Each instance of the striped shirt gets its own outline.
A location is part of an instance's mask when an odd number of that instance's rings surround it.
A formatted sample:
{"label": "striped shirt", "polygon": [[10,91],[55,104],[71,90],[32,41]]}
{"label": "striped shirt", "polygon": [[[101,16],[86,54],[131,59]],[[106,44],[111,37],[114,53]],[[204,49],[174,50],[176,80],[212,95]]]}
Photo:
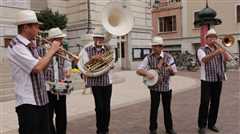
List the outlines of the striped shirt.
{"label": "striped shirt", "polygon": [[206,44],[205,47],[202,47],[198,49],[198,58],[201,63],[201,80],[212,82],[221,81],[226,79],[224,69],[224,56],[221,54],[215,56],[206,64],[202,62],[202,59],[206,56],[212,52],[213,52]]}
{"label": "striped shirt", "polygon": [[[27,39],[21,35],[17,35],[17,37],[11,41],[10,45],[8,48],[8,52],[9,52],[8,56],[11,66],[12,73],[12,77],[16,84],[16,96],[17,106],[24,104],[30,104],[40,106],[46,105],[48,102],[48,95],[47,95],[43,72],[37,73],[33,73],[32,70],[34,67],[38,62],[39,57],[38,53],[36,49],[36,46]],[[29,46],[31,47],[26,47]]]}
{"label": "striped shirt", "polygon": [[[106,72],[99,76],[95,77],[87,77],[86,80],[86,85],[87,87],[98,86],[107,86],[111,84],[112,84],[111,77],[109,74],[109,72]],[[92,42],[90,45],[85,48],[85,53],[86,55],[83,54],[82,56],[85,57],[87,57],[88,60],[90,59],[97,54],[102,53],[103,53],[109,50],[111,48],[109,48],[105,46],[101,48],[97,48]],[[86,63],[87,61],[87,60],[85,61]]]}
{"label": "striped shirt", "polygon": [[157,84],[153,86],[150,86],[148,87],[149,89],[154,91],[165,92],[170,90],[169,85],[170,77],[171,75],[169,70],[164,67],[163,67],[159,69],[157,66],[159,64],[160,60],[163,60],[164,63],[166,63],[172,67],[173,72],[177,72],[176,66],[173,58],[170,54],[165,52],[161,52],[160,56],[158,57],[157,57],[153,54],[151,54],[145,57],[144,61],[142,63],[138,68],[139,69],[153,69],[157,71],[158,73],[159,79]]}
{"label": "striped shirt", "polygon": [[[68,62],[66,60],[61,57],[57,56],[54,56],[52,60],[50,62],[44,73],[45,73],[45,80],[53,82],[55,82],[54,64],[57,64],[58,70],[58,79],[59,81],[64,80],[64,74],[65,66],[63,65],[67,64],[64,62]],[[45,54],[46,55],[47,50],[46,49],[42,47],[38,47],[38,49],[37,49],[39,53],[39,54],[42,58]]]}

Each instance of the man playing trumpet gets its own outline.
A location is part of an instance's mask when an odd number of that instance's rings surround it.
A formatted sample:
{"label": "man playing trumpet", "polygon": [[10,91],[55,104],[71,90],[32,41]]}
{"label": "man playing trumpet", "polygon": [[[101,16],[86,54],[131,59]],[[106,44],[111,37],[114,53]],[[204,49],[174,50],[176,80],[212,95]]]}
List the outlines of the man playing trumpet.
{"label": "man playing trumpet", "polygon": [[165,52],[163,52],[163,40],[161,37],[158,36],[154,37],[151,44],[153,53],[147,56],[146,56],[142,62],[139,66],[137,72],[138,75],[146,77],[151,80],[152,79],[154,79],[154,76],[146,70],[152,69],[156,70],[158,73],[159,78],[157,83],[156,84],[152,86],[147,86],[150,90],[151,100],[150,121],[150,127],[149,125],[150,134],[157,134],[157,129],[158,125],[157,121],[158,111],[160,100],[160,95],[162,95],[162,99],[164,115],[164,121],[166,132],[169,134],[176,134],[175,130],[173,128],[172,118],[171,111],[171,107],[172,91],[169,87],[169,84],[170,76],[173,76],[177,71],[175,63],[173,57],[169,54]]}
{"label": "man playing trumpet", "polygon": [[[67,81],[70,77],[71,62],[62,57],[67,55],[64,55],[64,52],[60,52],[57,54],[62,54],[62,56],[54,56],[48,67],[45,71],[45,79],[47,82],[46,84],[48,93],[49,101],[49,110],[50,126],[51,134],[66,134],[67,124],[67,119],[66,98],[66,93],[62,93],[61,91],[57,91],[58,86],[54,85],[55,84],[63,85],[66,88],[68,88],[65,85]],[[51,28],[48,32],[48,41],[51,43],[55,41],[57,41],[61,43],[61,48],[63,45],[63,40],[66,36],[58,27],[56,28]],[[42,50],[40,45],[39,51],[41,51],[42,56],[44,56],[47,50],[44,46]],[[55,114],[55,127],[54,124],[54,112]],[[68,89],[63,89],[67,92]],[[46,44],[49,45],[51,44]]]}
{"label": "man playing trumpet", "polygon": [[[84,74],[83,74],[85,78],[86,87],[91,87],[95,102],[96,119],[97,133],[98,134],[108,134],[109,132],[110,113],[110,109],[112,90],[112,82],[111,77],[109,73],[109,71],[107,71],[100,75],[95,77],[89,77]],[[106,45],[106,35],[104,34],[104,30],[101,28],[96,28],[93,35],[92,34],[93,40],[93,42],[92,42],[85,47],[84,47],[80,53],[80,58],[82,58],[84,63],[85,64],[89,62],[94,63],[95,61],[99,61],[99,60],[103,62],[104,58],[103,55],[110,51],[110,47]],[[80,64],[79,62],[79,66],[81,66]]]}
{"label": "man playing trumpet", "polygon": [[[225,70],[224,66],[224,62],[229,60],[231,59],[230,57],[225,51],[222,47],[218,46],[217,39],[216,31],[214,29],[210,29],[207,33],[206,38],[207,44],[199,49],[197,53],[199,61],[200,61],[201,65],[201,97],[199,111],[198,116],[198,120],[199,134],[205,134],[205,129],[206,125],[207,125],[209,129],[215,132],[219,132],[219,129],[215,126],[217,119],[220,100],[220,98],[222,87],[222,81],[226,79],[225,76],[224,70]],[[209,106],[210,103],[210,108]]]}
{"label": "man playing trumpet", "polygon": [[43,71],[48,65],[53,56],[59,50],[60,46],[60,41],[53,41],[51,47],[44,57],[40,58],[37,50],[37,46],[34,41],[39,31],[39,23],[36,16],[35,12],[30,10],[25,10],[21,11],[17,14],[17,19],[16,23],[18,28],[18,35],[11,42],[8,48],[9,55],[8,56],[11,65],[12,73],[12,77],[16,84],[16,110],[18,118],[19,130],[19,134],[50,134],[49,124],[49,120],[48,103],[49,102],[45,84],[44,75]]}

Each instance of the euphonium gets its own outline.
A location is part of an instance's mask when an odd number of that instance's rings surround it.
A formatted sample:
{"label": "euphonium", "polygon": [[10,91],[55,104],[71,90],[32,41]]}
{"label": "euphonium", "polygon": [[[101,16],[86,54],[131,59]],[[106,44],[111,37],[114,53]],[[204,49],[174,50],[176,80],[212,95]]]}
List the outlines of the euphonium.
{"label": "euphonium", "polygon": [[97,72],[101,70],[101,68],[105,68],[106,66],[112,62],[113,58],[113,53],[112,51],[108,51],[106,52],[102,55],[102,59],[98,60],[91,60],[85,64],[85,69],[89,72]]}
{"label": "euphonium", "polygon": [[[103,74],[107,72],[113,67],[114,61],[113,53],[111,49],[108,49],[102,54],[101,59],[97,59],[93,58],[86,63],[84,63],[84,58],[82,54],[81,54],[87,46],[88,47],[90,46],[88,45],[86,45],[82,50],[80,53],[79,66],[80,71],[86,76],[89,77],[96,77]],[[89,44],[91,45],[93,44]]]}

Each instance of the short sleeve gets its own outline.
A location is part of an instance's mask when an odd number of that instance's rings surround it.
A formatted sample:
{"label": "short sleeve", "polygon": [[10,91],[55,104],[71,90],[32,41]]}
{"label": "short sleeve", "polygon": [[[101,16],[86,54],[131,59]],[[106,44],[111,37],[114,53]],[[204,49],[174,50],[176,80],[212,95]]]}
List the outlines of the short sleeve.
{"label": "short sleeve", "polygon": [[17,44],[11,48],[9,48],[9,59],[16,64],[22,69],[26,72],[30,74],[35,65],[40,61],[34,57],[33,56],[30,51],[26,47],[22,45]]}
{"label": "short sleeve", "polygon": [[171,69],[174,70],[172,71],[176,73],[177,71],[177,69],[174,58],[171,56],[169,60],[169,63],[168,63],[171,67]]}
{"label": "short sleeve", "polygon": [[143,61],[138,65],[138,69],[148,69],[149,67],[148,62],[148,58],[146,56]]}
{"label": "short sleeve", "polygon": [[72,65],[71,66],[71,62],[66,60],[64,62],[64,71],[70,70]]}
{"label": "short sleeve", "polygon": [[[82,50],[79,55],[80,60],[79,59],[78,66],[80,66],[80,62],[84,62],[82,63],[85,64],[89,61],[89,57],[86,51],[84,50]],[[81,59],[83,61],[80,61]]]}
{"label": "short sleeve", "polygon": [[202,61],[202,60],[206,55],[206,54],[202,49],[198,49],[197,55],[198,57],[198,59],[201,63]]}

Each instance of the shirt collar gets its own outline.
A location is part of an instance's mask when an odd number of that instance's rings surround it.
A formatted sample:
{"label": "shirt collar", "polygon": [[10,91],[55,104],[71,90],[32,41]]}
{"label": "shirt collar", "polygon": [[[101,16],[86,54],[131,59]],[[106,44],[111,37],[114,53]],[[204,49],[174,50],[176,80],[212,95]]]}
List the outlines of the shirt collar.
{"label": "shirt collar", "polygon": [[[164,58],[164,52],[162,50],[159,56],[161,56],[157,58]],[[153,56],[156,54],[152,53],[149,55]]]}
{"label": "shirt collar", "polygon": [[210,49],[212,52],[213,50],[213,48],[209,47],[209,45],[205,44],[205,46],[203,47]]}
{"label": "shirt collar", "polygon": [[[93,48],[97,49],[97,48],[94,43],[93,41],[92,46]],[[103,44],[102,47],[99,49],[104,49],[105,51],[105,46]]]}
{"label": "shirt collar", "polygon": [[18,40],[22,42],[25,46],[29,45],[31,42],[25,37],[19,34],[18,33],[17,38]]}
{"label": "shirt collar", "polygon": [[208,47],[209,48],[208,44],[205,44],[204,47]]}
{"label": "shirt collar", "polygon": [[162,59],[164,57],[164,53],[165,52],[161,51],[160,56]]}

